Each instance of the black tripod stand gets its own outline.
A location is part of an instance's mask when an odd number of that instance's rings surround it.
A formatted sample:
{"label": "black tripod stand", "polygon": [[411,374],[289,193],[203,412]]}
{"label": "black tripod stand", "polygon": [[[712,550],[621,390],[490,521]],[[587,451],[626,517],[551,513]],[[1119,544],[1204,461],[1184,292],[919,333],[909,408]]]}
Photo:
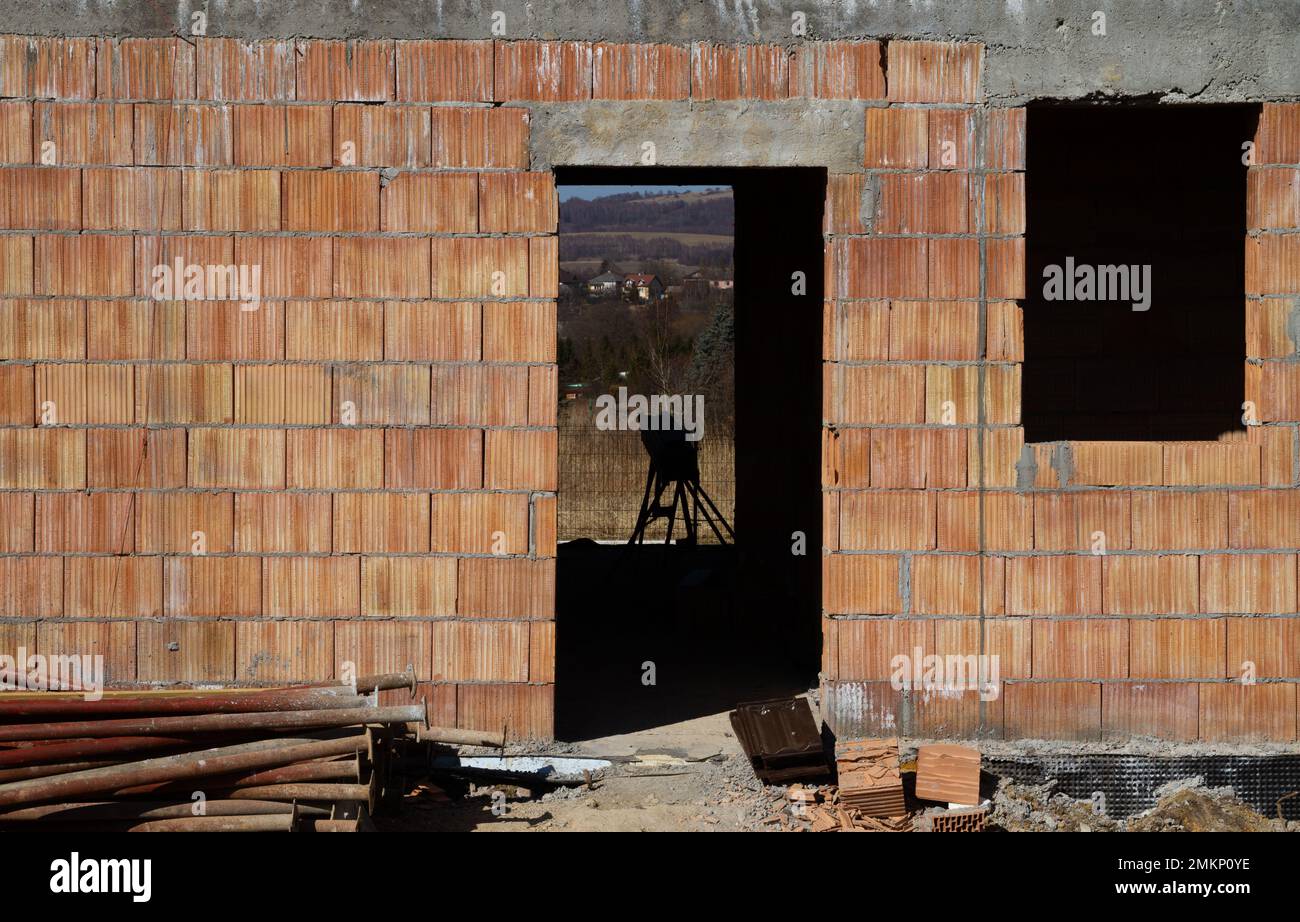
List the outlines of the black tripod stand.
{"label": "black tripod stand", "polygon": [[[670,544],[679,509],[686,534],[679,544],[696,545],[701,515],[721,544],[735,543],[735,534],[725,518],[701,485],[698,461],[698,442],[687,440],[682,430],[646,430],[641,431],[641,439],[650,457],[650,462],[643,499],[633,533],[627,542],[628,546],[644,544],[645,532],[651,522],[661,518],[668,518],[665,544]],[[671,502],[664,506],[663,497],[671,488]],[[726,530],[726,538],[719,527]]]}

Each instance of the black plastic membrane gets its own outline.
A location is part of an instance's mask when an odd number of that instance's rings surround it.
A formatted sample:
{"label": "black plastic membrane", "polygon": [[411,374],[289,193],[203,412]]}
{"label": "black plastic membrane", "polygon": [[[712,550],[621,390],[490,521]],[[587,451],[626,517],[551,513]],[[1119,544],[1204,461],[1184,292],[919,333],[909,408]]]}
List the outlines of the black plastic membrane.
{"label": "black plastic membrane", "polygon": [[991,759],[986,761],[986,771],[1024,784],[1041,785],[1054,780],[1054,789],[1077,799],[1090,799],[1096,791],[1105,794],[1105,814],[1120,820],[1155,806],[1155,790],[1167,782],[1202,775],[1205,788],[1231,787],[1238,797],[1265,817],[1277,818],[1280,803],[1283,819],[1300,820],[1300,795],[1281,801],[1281,797],[1300,790],[1300,755],[1248,756],[1159,757],[1107,753],[1103,754],[1047,756],[1030,759]]}

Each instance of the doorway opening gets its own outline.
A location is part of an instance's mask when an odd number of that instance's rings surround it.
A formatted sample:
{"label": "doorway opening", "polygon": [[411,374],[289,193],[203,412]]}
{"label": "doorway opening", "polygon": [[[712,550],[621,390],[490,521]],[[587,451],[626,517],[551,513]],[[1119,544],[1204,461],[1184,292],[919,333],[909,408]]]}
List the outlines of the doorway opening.
{"label": "doorway opening", "polygon": [[559,458],[556,642],[556,737],[581,740],[661,727],[730,710],[740,702],[803,692],[816,684],[820,655],[823,218],[826,171],[806,168],[641,168],[557,168],[560,195]]}
{"label": "doorway opening", "polygon": [[1245,348],[1244,243],[1246,236],[1246,173],[1242,146],[1254,137],[1258,105],[1062,105],[1030,106],[1027,113],[1026,230],[1027,295],[1024,312],[1023,419],[1026,441],[1085,440],[1212,440],[1242,428]]}

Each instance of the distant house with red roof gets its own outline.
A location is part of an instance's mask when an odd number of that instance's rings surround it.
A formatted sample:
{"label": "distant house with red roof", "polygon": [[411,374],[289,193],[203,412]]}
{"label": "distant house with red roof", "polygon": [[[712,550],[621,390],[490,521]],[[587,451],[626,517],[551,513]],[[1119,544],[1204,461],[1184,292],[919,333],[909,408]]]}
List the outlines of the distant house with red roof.
{"label": "distant house with red roof", "polygon": [[638,274],[626,274],[623,281],[623,296],[625,300],[636,302],[647,302],[659,300],[664,297],[664,287],[656,275]]}

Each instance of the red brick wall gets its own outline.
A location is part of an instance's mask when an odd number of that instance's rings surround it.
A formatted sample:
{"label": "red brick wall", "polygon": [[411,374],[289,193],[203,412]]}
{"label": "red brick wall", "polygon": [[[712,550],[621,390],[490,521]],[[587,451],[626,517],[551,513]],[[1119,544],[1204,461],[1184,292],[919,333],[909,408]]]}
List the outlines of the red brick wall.
{"label": "red brick wall", "polygon": [[[335,676],[346,661],[362,672],[415,667],[440,722],[550,736],[554,673],[556,199],[552,174],[529,172],[530,101],[832,98],[863,101],[863,168],[831,177],[827,205],[824,685],[831,720],[841,732],[1072,737],[1157,733],[1186,738],[1295,738],[1300,651],[1296,593],[1300,500],[1295,473],[1300,386],[1287,312],[1300,284],[1296,238],[1300,118],[1294,105],[1266,105],[1250,187],[1247,386],[1260,423],[1228,443],[1025,445],[1020,423],[1021,297],[1024,291],[1024,112],[986,104],[978,44],[887,43],[857,42],[730,46],[609,45],[571,42],[123,40],[0,37],[0,649],[103,652],[113,682],[267,683]],[[1003,682],[994,701],[890,687],[891,657],[922,652],[998,654]],[[263,303],[253,312],[229,302],[151,300],[151,268],[174,261],[261,266]],[[1243,659],[1256,663],[1259,684],[1235,684]],[[1090,552],[1096,530],[1107,533],[1107,555]]]}
{"label": "red brick wall", "polygon": [[[5,131],[0,250],[0,502],[3,506],[0,647],[105,653],[111,682],[273,683],[336,676],[347,662],[360,673],[415,668],[443,722],[544,737],[552,732],[554,578],[556,202],[552,175],[527,173],[529,117],[525,109],[493,106],[496,47],[490,42],[238,42],[231,40],[58,40],[0,39],[0,113]],[[154,301],[151,268],[179,257],[192,264],[260,264],[263,302],[252,312],[230,301]],[[194,554],[194,532],[202,532],[206,553]]]}
{"label": "red brick wall", "polygon": [[[864,172],[832,177],[827,226],[832,298],[827,304],[825,609],[824,684],[831,714],[842,732],[1092,739],[1138,735],[1207,740],[1296,739],[1300,641],[1296,586],[1300,521],[1295,459],[1300,387],[1287,320],[1299,283],[1289,229],[1298,226],[1296,170],[1275,165],[1300,161],[1300,106],[1265,105],[1250,180],[1250,207],[1248,247],[1246,397],[1256,405],[1256,425],[1222,442],[1072,442],[1026,446],[1020,420],[1021,310],[1013,299],[1024,295],[1024,111],[979,106],[979,46],[890,43],[888,104],[867,109]],[[978,693],[897,687],[891,657],[919,649],[923,655],[997,655],[1001,693],[981,703]],[[864,225],[858,206],[865,188],[875,193],[874,221]],[[1257,682],[1241,682],[1250,663]]]}

